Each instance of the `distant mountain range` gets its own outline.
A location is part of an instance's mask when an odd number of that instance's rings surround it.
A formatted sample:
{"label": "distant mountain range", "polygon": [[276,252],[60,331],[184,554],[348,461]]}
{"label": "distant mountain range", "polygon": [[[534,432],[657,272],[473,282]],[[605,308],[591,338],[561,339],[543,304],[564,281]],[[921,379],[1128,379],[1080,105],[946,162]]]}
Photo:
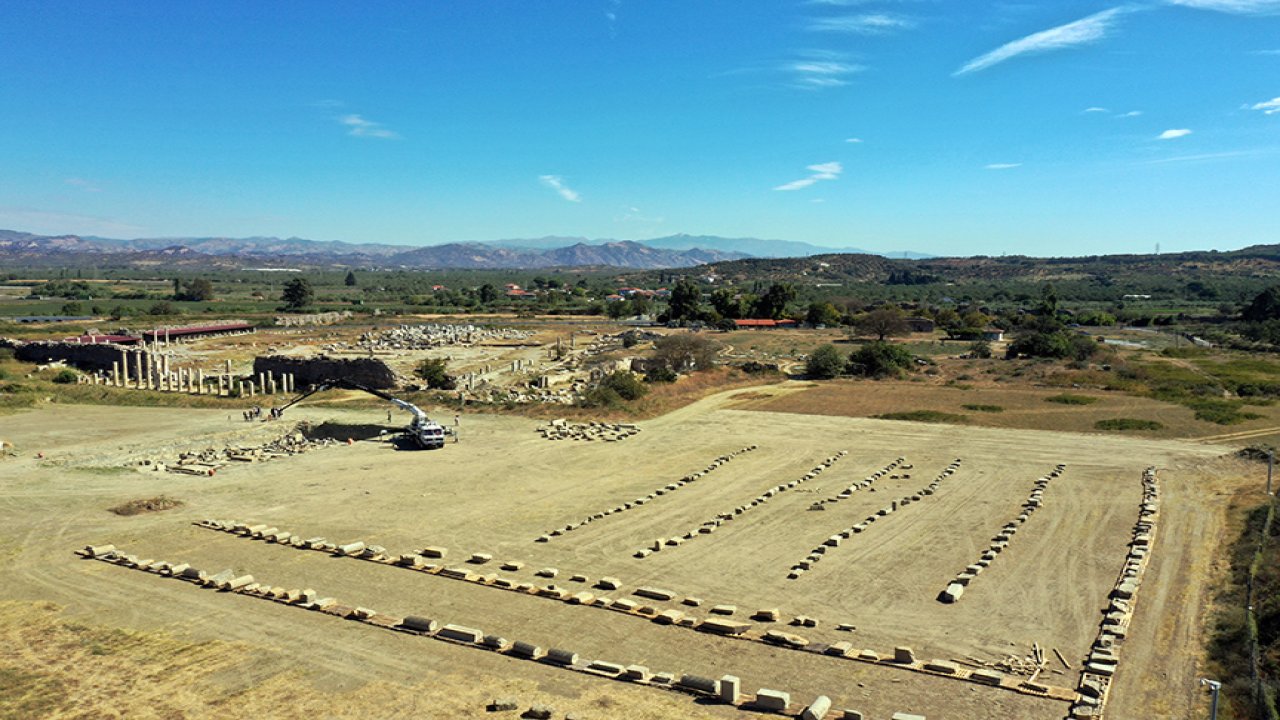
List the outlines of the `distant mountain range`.
{"label": "distant mountain range", "polygon": [[[677,235],[641,241],[592,240],[570,237],[501,240],[481,243],[454,243],[418,247],[373,243],[363,244],[296,238],[255,237],[243,238],[202,237],[190,238],[178,237],[119,239],[73,235],[48,236],[0,229],[0,262],[33,266],[93,263],[143,267],[163,264],[191,268],[201,266],[227,268],[258,266],[354,267],[433,269],[498,269],[570,267],[613,267],[637,270],[679,268],[750,258],[800,257],[835,252],[865,252],[852,248],[835,250],[793,241]],[[899,253],[893,257],[928,257],[913,253]]]}

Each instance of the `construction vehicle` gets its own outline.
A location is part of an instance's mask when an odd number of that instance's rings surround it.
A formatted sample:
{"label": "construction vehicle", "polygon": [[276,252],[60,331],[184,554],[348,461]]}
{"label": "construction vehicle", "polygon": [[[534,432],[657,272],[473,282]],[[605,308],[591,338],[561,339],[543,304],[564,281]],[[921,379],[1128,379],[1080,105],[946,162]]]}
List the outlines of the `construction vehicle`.
{"label": "construction vehicle", "polygon": [[333,380],[314,385],[282,407],[278,408],[277,414],[281,415],[288,408],[316,393],[333,388],[359,390],[388,401],[412,414],[412,420],[404,430],[404,434],[420,449],[437,449],[444,446],[446,435],[450,433],[440,424],[432,420],[417,406],[393,396],[388,393],[347,380]]}

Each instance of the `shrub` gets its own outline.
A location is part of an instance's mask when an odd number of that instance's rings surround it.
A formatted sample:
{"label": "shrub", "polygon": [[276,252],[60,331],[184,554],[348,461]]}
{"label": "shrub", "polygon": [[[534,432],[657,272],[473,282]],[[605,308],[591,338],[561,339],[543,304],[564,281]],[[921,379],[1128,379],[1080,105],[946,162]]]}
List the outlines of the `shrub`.
{"label": "shrub", "polygon": [[72,384],[76,383],[79,376],[75,371],[68,369],[63,369],[54,376],[51,381],[58,384]]}
{"label": "shrub", "polygon": [[415,375],[424,381],[429,389],[452,390],[456,388],[455,378],[447,373],[447,360],[440,358],[426,358],[414,370]]}
{"label": "shrub", "polygon": [[1065,393],[1044,398],[1045,402],[1050,402],[1067,405],[1089,405],[1097,402],[1098,398],[1087,396]]}
{"label": "shrub", "polygon": [[676,381],[678,377],[676,373],[670,369],[664,366],[660,366],[650,369],[645,376],[645,381],[651,383],[664,382],[668,383]]}
{"label": "shrub", "polygon": [[1095,428],[1100,430],[1115,431],[1142,430],[1159,430],[1164,428],[1163,424],[1156,421],[1127,418],[1100,420],[1095,423]]}
{"label": "shrub", "polygon": [[829,379],[838,376],[841,372],[845,363],[845,359],[837,349],[831,344],[825,344],[814,350],[808,359],[806,366],[806,374],[812,378]]}
{"label": "shrub", "polygon": [[965,415],[928,410],[918,410],[916,411],[908,411],[887,413],[873,416],[878,419],[921,422],[936,423],[961,423],[967,420]]}
{"label": "shrub", "polygon": [[601,380],[599,386],[611,390],[624,400],[636,400],[647,394],[648,388],[639,380],[635,374],[625,370],[620,370],[612,373]]}
{"label": "shrub", "polygon": [[976,358],[986,359],[991,358],[993,354],[991,344],[983,339],[972,343],[969,347],[969,354]]}
{"label": "shrub", "polygon": [[966,404],[961,407],[975,412],[996,413],[1000,413],[1004,411],[1003,407],[998,405],[980,404]]}
{"label": "shrub", "polygon": [[900,374],[914,362],[914,357],[908,349],[890,343],[877,341],[866,344],[850,355],[848,362],[847,371],[851,374],[877,378]]}

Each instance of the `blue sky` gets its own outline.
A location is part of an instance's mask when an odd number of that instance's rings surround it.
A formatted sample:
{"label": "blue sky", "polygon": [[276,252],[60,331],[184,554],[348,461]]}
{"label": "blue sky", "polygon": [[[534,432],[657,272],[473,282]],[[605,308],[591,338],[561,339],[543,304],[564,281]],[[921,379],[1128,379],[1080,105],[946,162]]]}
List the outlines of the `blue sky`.
{"label": "blue sky", "polygon": [[80,2],[5,0],[0,15],[0,227],[42,233],[69,232],[119,237],[293,235],[322,240],[419,244],[557,235],[634,239],[681,233],[775,238],[886,251],[907,249],[938,254],[1080,254],[1239,247],[1280,241],[1280,0],[1169,0],[1140,3],[947,0],[452,0],[412,2]]}

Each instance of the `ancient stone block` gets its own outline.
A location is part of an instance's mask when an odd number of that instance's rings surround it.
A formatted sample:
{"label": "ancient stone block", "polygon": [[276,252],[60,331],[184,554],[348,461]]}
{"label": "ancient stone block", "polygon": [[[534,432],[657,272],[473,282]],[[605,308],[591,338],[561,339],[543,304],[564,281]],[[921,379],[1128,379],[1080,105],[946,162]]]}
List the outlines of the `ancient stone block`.
{"label": "ancient stone block", "polygon": [[830,709],[832,704],[830,698],[824,695],[820,695],[801,713],[801,720],[823,720]]}
{"label": "ancient stone block", "polygon": [[676,593],[666,590],[650,587],[641,587],[634,592],[633,595],[657,600],[666,601],[672,600],[676,597]]}
{"label": "ancient stone block", "polygon": [[913,650],[907,646],[899,646],[895,648],[894,655],[894,663],[910,664],[915,662],[915,658]]}
{"label": "ancient stone block", "polygon": [[741,682],[738,677],[731,675],[724,675],[719,679],[718,692],[718,698],[723,702],[733,705],[737,705],[741,699]]}
{"label": "ancient stone block", "polygon": [[762,688],[757,691],[755,703],[756,707],[762,710],[774,712],[785,712],[790,704],[790,693]]}
{"label": "ancient stone block", "polygon": [[449,624],[442,627],[437,634],[440,637],[474,644],[479,643],[483,636],[482,631],[476,629],[458,625]]}
{"label": "ancient stone block", "polygon": [[401,624],[402,627],[415,632],[424,633],[432,633],[436,631],[438,627],[438,623],[434,620],[419,616],[411,616],[405,617]]}
{"label": "ancient stone block", "polygon": [[578,653],[567,650],[558,648],[552,648],[547,651],[546,660],[560,665],[571,666],[577,664],[578,660]]}

